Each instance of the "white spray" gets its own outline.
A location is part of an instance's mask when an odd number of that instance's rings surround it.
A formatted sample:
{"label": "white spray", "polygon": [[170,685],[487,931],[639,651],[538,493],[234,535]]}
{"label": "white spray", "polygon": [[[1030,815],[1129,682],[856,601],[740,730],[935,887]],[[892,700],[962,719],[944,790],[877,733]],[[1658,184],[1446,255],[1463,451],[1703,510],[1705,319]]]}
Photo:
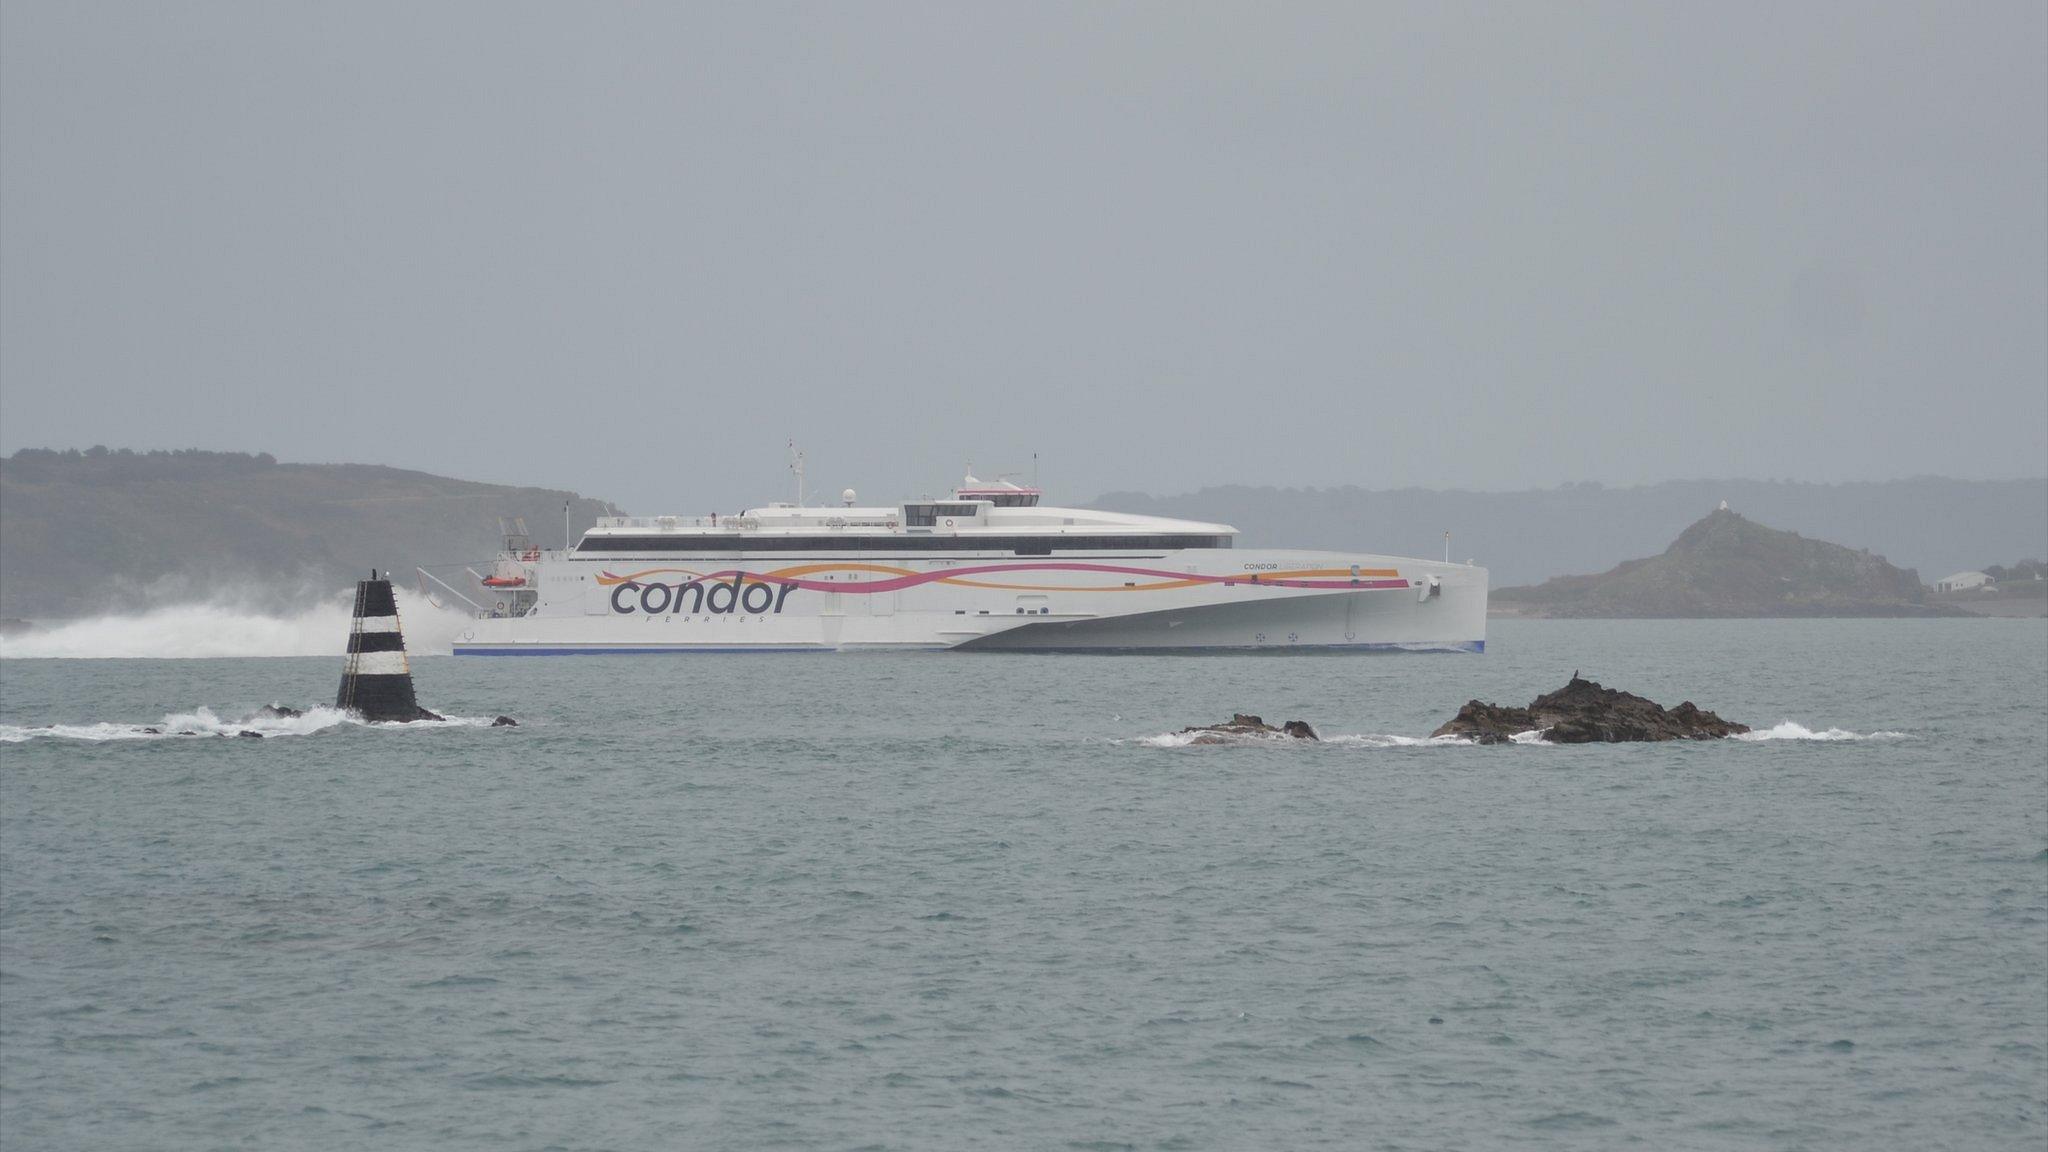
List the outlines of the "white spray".
{"label": "white spray", "polygon": [[[0,658],[192,658],[344,655],[350,628],[351,601],[341,594],[324,597],[296,614],[280,615],[253,610],[226,599],[161,607],[132,615],[111,615],[54,623],[0,641]],[[416,654],[447,654],[466,620],[462,614],[435,607],[414,591],[398,590],[398,600],[409,652]]]}

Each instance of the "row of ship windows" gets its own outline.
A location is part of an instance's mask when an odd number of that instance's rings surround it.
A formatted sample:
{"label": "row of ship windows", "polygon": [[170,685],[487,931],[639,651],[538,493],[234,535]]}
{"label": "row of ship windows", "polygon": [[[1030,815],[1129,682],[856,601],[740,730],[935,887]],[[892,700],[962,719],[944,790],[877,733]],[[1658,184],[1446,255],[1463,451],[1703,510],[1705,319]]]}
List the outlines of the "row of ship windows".
{"label": "row of ship windows", "polygon": [[1230,548],[1230,536],[1177,534],[1173,535],[1060,536],[931,536],[925,535],[784,537],[634,536],[587,537],[577,546],[577,553],[663,552],[720,554],[791,551],[842,553],[875,552],[914,552],[1009,551],[1019,555],[1048,555],[1054,552],[1147,551]]}
{"label": "row of ship windows", "polygon": [[905,505],[905,524],[912,527],[927,527],[936,526],[939,517],[966,519],[977,518],[980,509],[973,504],[957,505],[940,504],[936,505]]}

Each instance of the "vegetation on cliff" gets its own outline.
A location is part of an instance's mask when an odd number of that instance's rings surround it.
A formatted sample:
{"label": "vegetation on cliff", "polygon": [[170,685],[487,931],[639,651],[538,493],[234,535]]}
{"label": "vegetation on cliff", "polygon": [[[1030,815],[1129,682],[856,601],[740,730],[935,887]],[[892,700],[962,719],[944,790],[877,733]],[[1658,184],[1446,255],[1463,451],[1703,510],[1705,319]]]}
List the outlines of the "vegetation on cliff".
{"label": "vegetation on cliff", "polygon": [[523,516],[539,546],[560,546],[564,503],[578,532],[615,508],[568,492],[477,483],[381,466],[279,463],[271,455],[190,451],[142,452],[96,448],[84,452],[25,449],[0,462],[0,616],[50,617],[139,610],[159,603],[230,598],[258,607],[279,608],[347,586],[374,565],[409,577],[413,565],[485,560],[499,548],[498,517]]}

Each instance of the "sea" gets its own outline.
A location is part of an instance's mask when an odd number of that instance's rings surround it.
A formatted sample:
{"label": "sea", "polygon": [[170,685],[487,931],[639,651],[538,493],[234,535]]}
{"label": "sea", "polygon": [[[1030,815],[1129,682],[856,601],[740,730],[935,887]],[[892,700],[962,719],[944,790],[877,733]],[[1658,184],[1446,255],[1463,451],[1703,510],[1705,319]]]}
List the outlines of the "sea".
{"label": "sea", "polygon": [[[967,654],[498,659],[415,656],[418,693],[446,724],[362,725],[332,712],[337,656],[0,660],[0,1146],[9,1149],[2041,1149],[2048,1144],[2048,622],[1977,620],[1493,621],[1485,655],[1175,657]],[[1685,699],[1756,728],[1752,738],[1686,744],[1479,747],[1428,738],[1467,699],[1523,704],[1576,673],[1672,705]],[[1179,730],[1239,713],[1309,721],[1324,739],[1193,744]],[[251,718],[269,703],[314,709],[300,718]]]}

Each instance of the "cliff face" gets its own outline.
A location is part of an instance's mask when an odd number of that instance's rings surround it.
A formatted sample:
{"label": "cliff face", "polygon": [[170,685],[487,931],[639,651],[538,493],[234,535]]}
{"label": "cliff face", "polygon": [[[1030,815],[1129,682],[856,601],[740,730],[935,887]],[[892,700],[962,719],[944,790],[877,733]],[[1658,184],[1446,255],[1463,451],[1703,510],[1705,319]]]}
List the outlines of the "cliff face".
{"label": "cliff face", "polygon": [[564,501],[579,532],[616,508],[569,492],[476,483],[378,466],[281,464],[267,455],[202,452],[57,452],[26,450],[0,462],[0,616],[52,617],[141,610],[163,602],[228,599],[271,610],[303,605],[303,597],[349,587],[373,566],[392,569],[409,582],[413,565],[484,561],[499,549],[498,517],[523,515],[538,546],[560,546]]}
{"label": "cliff face", "polygon": [[1493,600],[1520,614],[1565,617],[1751,617],[1947,615],[1947,610],[1930,606],[1916,572],[1891,565],[1880,556],[1767,527],[1722,509],[1692,524],[1659,556],[1628,561],[1599,575],[1558,577],[1536,586],[1495,590]]}

